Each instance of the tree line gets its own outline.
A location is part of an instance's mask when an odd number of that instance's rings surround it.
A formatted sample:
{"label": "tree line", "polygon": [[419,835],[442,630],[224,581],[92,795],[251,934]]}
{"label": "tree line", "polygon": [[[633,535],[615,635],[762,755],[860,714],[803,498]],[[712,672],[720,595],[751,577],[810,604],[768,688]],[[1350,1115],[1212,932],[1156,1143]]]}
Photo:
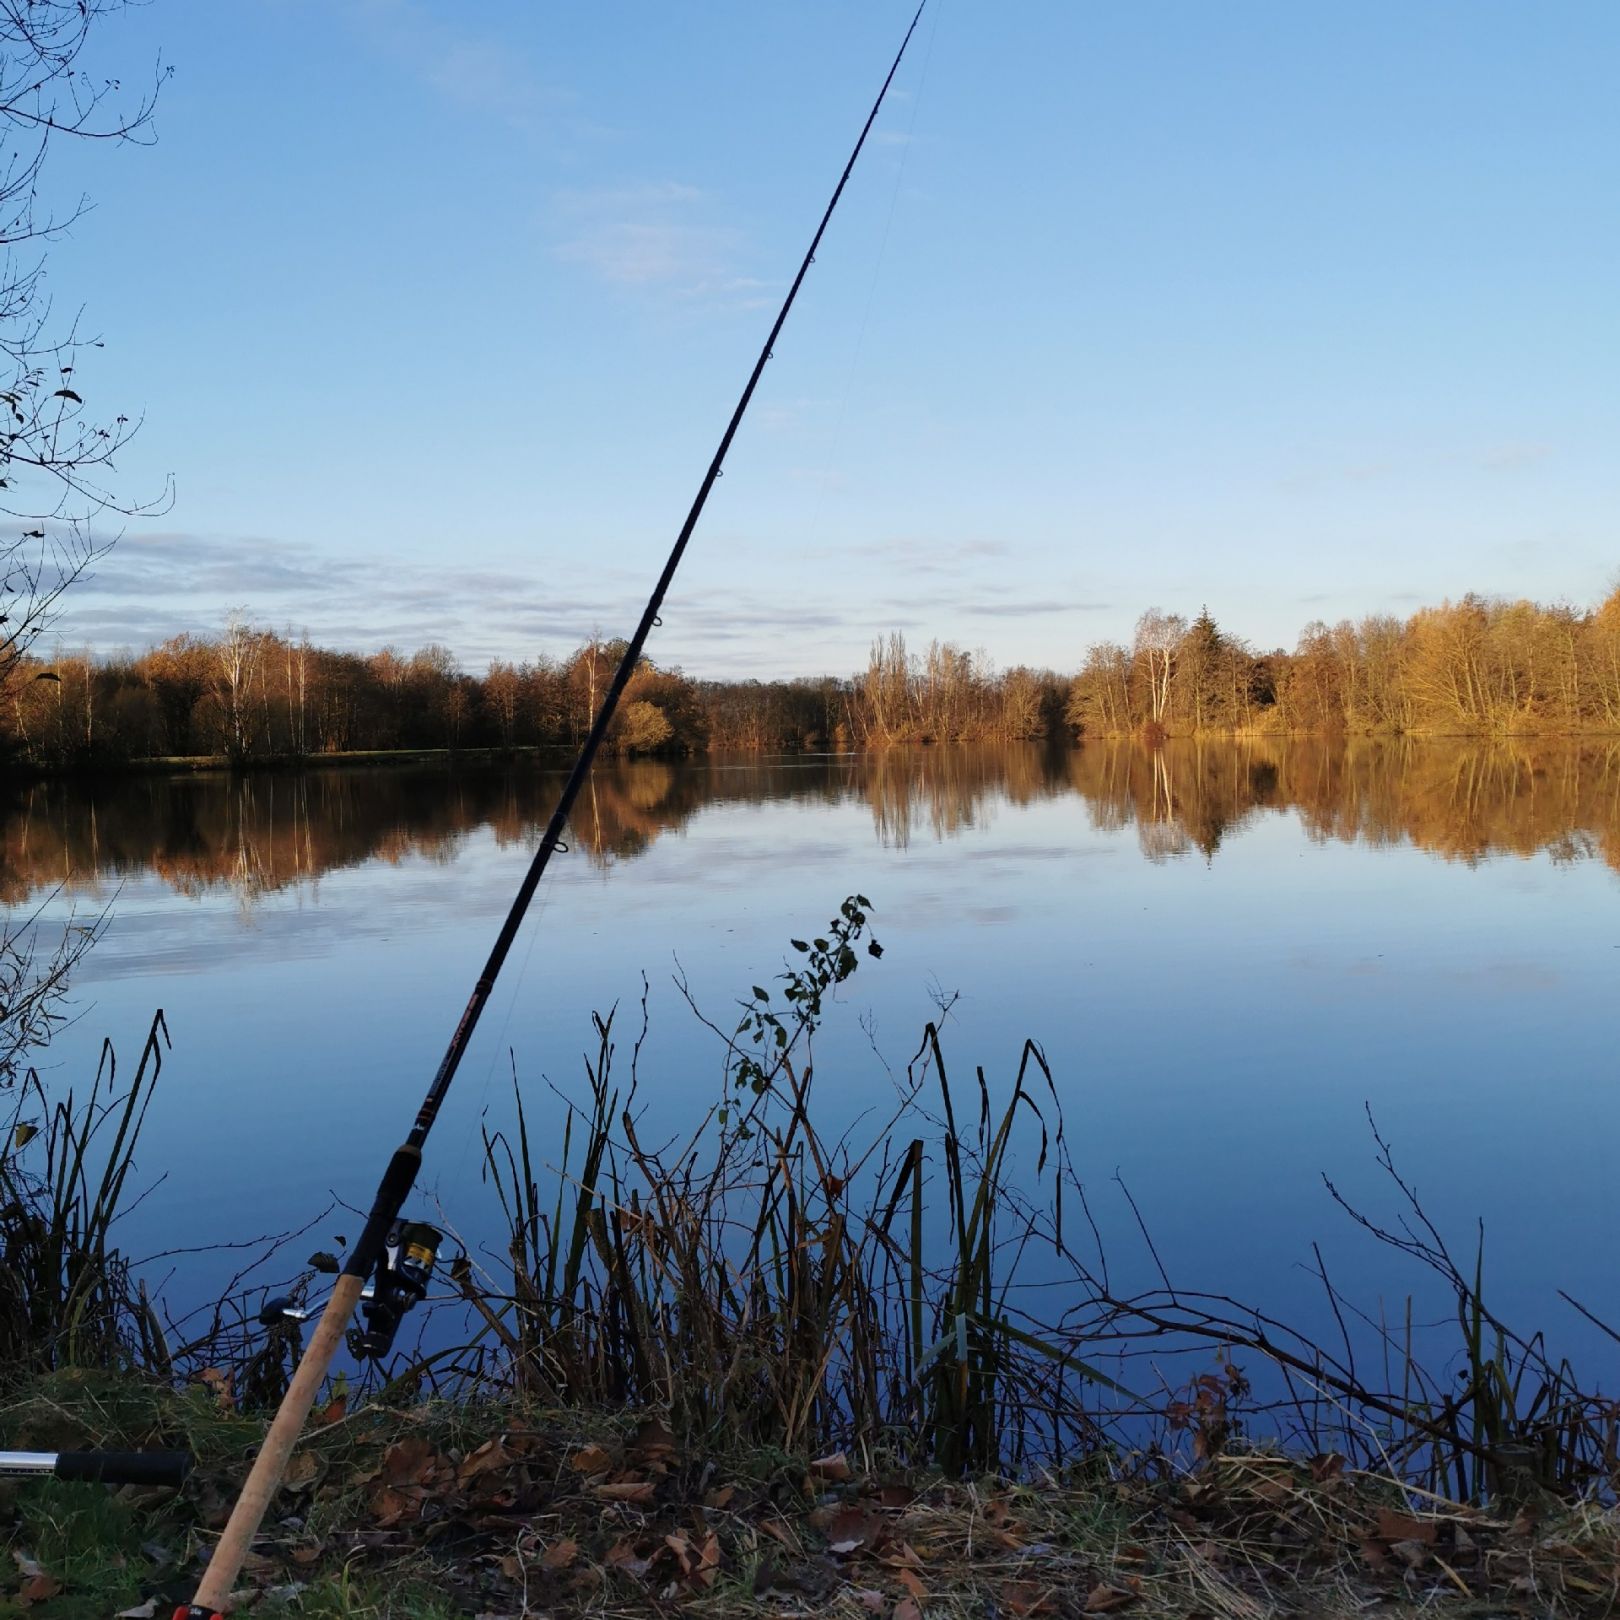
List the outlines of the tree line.
{"label": "tree line", "polygon": [[[1592,610],[1470,596],[1410,615],[1307,625],[1293,651],[1256,652],[1203,611],[1191,620],[1155,609],[1141,615],[1132,644],[1096,643],[1074,676],[1026,666],[998,670],[982,655],[936,639],[919,654],[896,632],[874,643],[865,669],[853,676],[769,681],[696,679],[643,659],[630,680],[608,746],[622,755],[879,747],[902,743],[1264,733],[1454,735],[1620,733],[1620,589]],[[217,637],[177,636],[140,654],[28,653],[0,673],[0,756],[47,768],[202,755],[243,763],[371,750],[568,747],[584,737],[625,645],[594,637],[566,657],[492,662],[481,675],[468,674],[445,646],[361,654],[317,647],[306,636],[272,631],[234,615]]]}

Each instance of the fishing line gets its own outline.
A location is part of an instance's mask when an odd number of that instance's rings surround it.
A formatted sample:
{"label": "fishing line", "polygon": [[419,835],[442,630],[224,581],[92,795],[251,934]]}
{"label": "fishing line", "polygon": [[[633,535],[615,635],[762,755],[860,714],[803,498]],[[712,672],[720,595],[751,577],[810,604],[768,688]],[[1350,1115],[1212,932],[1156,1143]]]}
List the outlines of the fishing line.
{"label": "fishing line", "polygon": [[[615,717],[621,697],[638,664],[681,561],[786,322],[928,2],[920,1],[751,371],[693,501],[560,794],[554,810],[405,1141],[395,1151],[379,1183],[369,1216],[345,1263],[214,1551],[192,1604],[179,1608],[175,1620],[212,1620],[224,1611],[253,1539],[278,1490],[288,1462],[330,1366],[345,1339],[354,1355],[376,1362],[389,1351],[404,1313],[426,1296],[443,1234],[421,1222],[401,1220],[401,1210],[417,1179],[424,1146],[553,853],[562,847],[568,818]],[[373,1294],[363,1307],[364,1328],[348,1330],[369,1275]]]}

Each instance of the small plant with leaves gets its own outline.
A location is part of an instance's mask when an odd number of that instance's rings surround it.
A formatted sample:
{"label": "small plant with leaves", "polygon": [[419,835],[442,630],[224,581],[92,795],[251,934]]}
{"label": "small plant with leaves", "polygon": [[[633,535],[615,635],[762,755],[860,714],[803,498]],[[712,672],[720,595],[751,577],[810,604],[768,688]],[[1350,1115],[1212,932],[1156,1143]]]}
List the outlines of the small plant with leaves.
{"label": "small plant with leaves", "polygon": [[[866,935],[866,953],[876,960],[884,954],[880,942],[866,933],[872,904],[863,894],[846,897],[824,935],[811,940],[791,939],[790,944],[805,960],[777,977],[785,983],[776,1003],[765,986],[754,985],[737,1028],[731,1079],[737,1090],[764,1096],[785,1068],[794,1080],[792,1053],[811,1037],[820,1020],[826,995],[854,975],[859,961],[857,946]],[[737,1047],[742,1038],[758,1049],[757,1053]]]}

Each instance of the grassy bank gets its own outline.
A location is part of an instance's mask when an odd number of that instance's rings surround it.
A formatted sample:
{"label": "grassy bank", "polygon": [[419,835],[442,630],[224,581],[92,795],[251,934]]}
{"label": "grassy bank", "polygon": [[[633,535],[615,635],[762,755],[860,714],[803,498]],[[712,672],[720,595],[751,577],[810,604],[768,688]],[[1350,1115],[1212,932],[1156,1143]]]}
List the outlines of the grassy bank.
{"label": "grassy bank", "polygon": [[[1611,1609],[1620,1527],[1611,1511],[1563,1506],[1488,1508],[1415,1498],[1391,1477],[1347,1468],[1341,1458],[1291,1458],[1265,1450],[1220,1457],[1193,1474],[1131,1479],[1088,1466],[1021,1477],[947,1478],[879,1457],[805,1456],[684,1446],[659,1414],[564,1411],[524,1401],[440,1403],[385,1389],[363,1406],[329,1403],[311,1431],[238,1594],[257,1614],[448,1620],[449,1615],[643,1614],[681,1609],[703,1615],[981,1616],[1354,1614],[1601,1614]],[[8,1442],[56,1446],[88,1440],[189,1445],[199,1464],[184,1494],[48,1484],[0,1486],[0,1534],[8,1554],[0,1613],[78,1620],[130,1610],[163,1618],[189,1594],[262,1427],[201,1386],[182,1392],[138,1379],[64,1373],[0,1400],[0,1430]]]}

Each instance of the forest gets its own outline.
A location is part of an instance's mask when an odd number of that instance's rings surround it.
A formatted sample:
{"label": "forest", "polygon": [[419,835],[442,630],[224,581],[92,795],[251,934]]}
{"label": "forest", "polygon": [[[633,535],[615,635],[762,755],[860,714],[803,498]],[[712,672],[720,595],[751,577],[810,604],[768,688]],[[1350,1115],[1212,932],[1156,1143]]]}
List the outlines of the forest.
{"label": "forest", "polygon": [[[1192,619],[1154,609],[1141,615],[1131,645],[1095,643],[1073,676],[1021,665],[998,670],[984,654],[936,640],[916,653],[898,631],[874,643],[865,669],[851,676],[737,681],[703,679],[644,660],[631,679],[609,745],[622,756],[867,747],[952,741],[1240,735],[1526,736],[1620,733],[1620,589],[1592,610],[1468,596],[1411,614],[1307,625],[1292,651],[1258,652],[1203,611]],[[216,637],[178,636],[142,653],[100,657],[86,651],[19,658],[0,673],[0,760],[46,770],[198,756],[241,764],[368,752],[573,746],[588,728],[624,643],[593,638],[568,656],[492,662],[482,674],[467,673],[445,646],[367,654],[327,649],[234,616]]]}

